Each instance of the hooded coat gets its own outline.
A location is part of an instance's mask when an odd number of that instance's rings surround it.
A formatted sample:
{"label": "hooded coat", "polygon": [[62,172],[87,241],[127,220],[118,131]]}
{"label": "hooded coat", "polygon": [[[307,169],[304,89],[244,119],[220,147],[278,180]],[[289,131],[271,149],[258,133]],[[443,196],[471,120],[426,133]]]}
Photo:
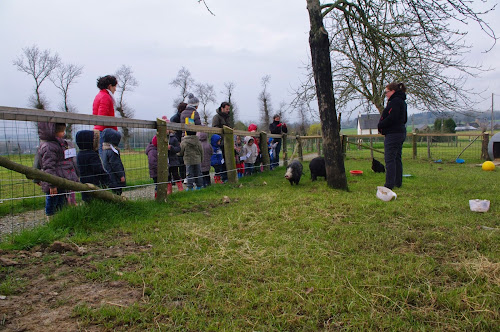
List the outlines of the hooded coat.
{"label": "hooded coat", "polygon": [[211,145],[208,141],[208,134],[204,132],[198,132],[197,135],[202,146],[203,150],[203,160],[201,164],[201,171],[204,172],[208,172],[210,171],[211,163],[211,158],[213,153],[213,149]]}
{"label": "hooded coat", "polygon": [[201,144],[198,138],[198,136],[194,135],[188,135],[183,138],[181,144],[181,150],[178,155],[183,156],[185,165],[192,165],[201,164],[203,160],[203,149]]}
{"label": "hooded coat", "polygon": [[[246,136],[244,140],[245,144],[242,148],[240,154],[240,159],[244,159],[244,163],[250,164],[254,164],[256,162],[258,154],[257,149],[257,145],[255,144],[255,140],[254,138],[250,136]],[[254,144],[250,145],[248,145],[249,140],[254,140]]]}
{"label": "hooded coat", "polygon": [[400,90],[393,93],[393,95],[389,99],[386,107],[382,113],[381,117],[378,124],[378,128],[379,132],[383,135],[397,133],[406,133],[407,112],[406,95],[403,91]]}
{"label": "hooded coat", "polygon": [[152,140],[152,142],[150,142],[146,148],[145,153],[146,154],[148,158],[148,162],[150,178],[157,178],[158,170],[158,166],[157,168],[158,162],[157,141],[157,139],[155,135]]}
{"label": "hooded coat", "polygon": [[210,162],[211,166],[213,166],[222,165],[224,157],[223,156],[223,152],[219,143],[220,139],[221,141],[221,136],[217,134],[213,134],[211,138],[211,143],[210,143],[213,150],[213,154],[211,155]]}
{"label": "hooded coat", "polygon": [[[42,123],[38,123],[38,132],[40,140],[40,144],[38,152],[41,170],[49,174],[77,182],[79,181],[75,167],[73,162],[67,162],[65,156],[65,152],[69,147],[67,143],[62,139],[57,137],[55,132],[56,124],[54,123],[40,122]],[[42,189],[46,194],[50,193],[50,188],[56,188],[52,184],[45,182],[41,182]],[[63,192],[65,191],[59,190],[57,192]]]}
{"label": "hooded coat", "polygon": [[104,168],[109,175],[110,179],[110,187],[113,188],[121,187],[126,185],[126,183],[120,181],[121,177],[125,177],[125,171],[120,156],[120,152],[118,148],[121,138],[121,134],[117,131],[110,128],[105,128],[101,134],[103,139],[102,154],[103,159],[102,161]]}
{"label": "hooded coat", "polygon": [[77,156],[77,164],[80,174],[80,181],[83,183],[91,183],[97,186],[101,186],[101,187],[109,185],[110,180],[108,175],[104,169],[101,160],[97,151],[98,149],[100,133],[98,130],[82,130],[77,133],[75,139],[79,149]]}

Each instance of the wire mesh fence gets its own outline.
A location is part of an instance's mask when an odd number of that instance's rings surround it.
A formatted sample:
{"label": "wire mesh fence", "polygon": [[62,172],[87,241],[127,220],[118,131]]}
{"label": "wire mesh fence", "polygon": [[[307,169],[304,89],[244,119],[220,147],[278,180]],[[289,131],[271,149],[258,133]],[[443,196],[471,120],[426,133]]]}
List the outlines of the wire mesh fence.
{"label": "wire mesh fence", "polygon": [[[33,168],[39,168],[45,172],[50,173],[39,159],[41,147],[45,148],[46,142],[39,134],[38,123],[66,123],[65,137],[66,141],[65,154],[73,145],[76,152],[63,159],[73,159],[74,169],[80,171],[86,167],[92,168],[92,177],[99,178],[102,174],[111,177],[121,170],[106,169],[106,152],[119,154],[126,181],[113,186],[110,182],[101,184],[106,189],[77,190],[73,192],[66,190],[49,195],[47,188],[43,188],[43,182],[30,180],[24,173],[0,166],[0,240],[4,240],[6,236],[47,222],[47,200],[59,201],[60,197],[66,204],[81,204],[86,192],[108,190],[123,190],[123,196],[129,199],[153,199],[155,195],[155,187],[165,184],[173,184],[173,180],[154,183],[149,170],[148,157],[145,152],[153,137],[162,131],[155,121],[99,117],[88,115],[4,107],[0,106],[0,128],[4,129],[0,137],[0,156],[11,162]],[[94,125],[111,126],[118,126],[118,130],[129,135],[122,137],[119,143],[105,140],[107,128],[100,133],[98,142],[93,139]],[[79,153],[91,151],[98,157],[97,163],[79,164]],[[234,131],[234,135],[259,137],[267,153],[267,134]],[[233,140],[233,132],[224,135],[222,129],[196,126],[192,126],[198,131],[221,134]],[[263,157],[259,164],[251,172],[258,172],[275,166],[268,159]],[[192,127],[163,122],[162,127],[166,131]],[[251,173],[240,166],[219,173],[236,172],[240,174]],[[85,174],[78,174],[81,183],[91,183],[100,186],[101,182],[85,181]],[[182,184],[172,188],[174,192],[183,188]],[[83,140],[84,134],[90,134],[91,139]],[[158,139],[158,146],[165,147],[165,143]],[[96,164],[102,165],[99,171],[95,169]],[[57,164],[61,169],[67,166]],[[123,131],[122,126],[129,130]],[[54,170],[55,175],[60,175]]]}

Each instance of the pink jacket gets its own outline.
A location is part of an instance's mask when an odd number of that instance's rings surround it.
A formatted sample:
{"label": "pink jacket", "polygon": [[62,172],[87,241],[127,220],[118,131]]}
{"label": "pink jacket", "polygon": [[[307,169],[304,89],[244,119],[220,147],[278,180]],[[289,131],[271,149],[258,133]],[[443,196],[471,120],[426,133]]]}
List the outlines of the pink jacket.
{"label": "pink jacket", "polygon": [[[93,115],[108,116],[115,117],[115,112],[112,98],[109,93],[106,89],[102,89],[97,95],[94,100],[93,105]],[[96,130],[102,131],[106,128],[111,128],[117,130],[117,126],[109,126],[95,125],[94,128]]]}

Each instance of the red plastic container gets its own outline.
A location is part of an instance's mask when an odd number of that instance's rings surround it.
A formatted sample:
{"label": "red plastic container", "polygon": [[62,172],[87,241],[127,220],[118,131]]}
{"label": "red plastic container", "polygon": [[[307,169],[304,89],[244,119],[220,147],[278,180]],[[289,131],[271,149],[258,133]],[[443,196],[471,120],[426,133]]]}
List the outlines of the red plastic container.
{"label": "red plastic container", "polygon": [[350,174],[354,176],[358,176],[363,174],[363,171],[359,170],[352,170],[351,169]]}

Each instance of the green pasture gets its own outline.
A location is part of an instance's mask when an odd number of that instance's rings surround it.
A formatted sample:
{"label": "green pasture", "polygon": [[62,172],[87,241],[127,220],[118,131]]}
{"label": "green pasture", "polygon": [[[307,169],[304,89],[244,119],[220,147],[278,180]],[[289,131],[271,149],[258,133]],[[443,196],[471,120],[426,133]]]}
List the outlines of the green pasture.
{"label": "green pasture", "polygon": [[[215,185],[201,191],[173,193],[166,203],[140,201],[117,205],[99,202],[62,211],[47,225],[19,234],[0,245],[6,251],[46,245],[57,239],[87,247],[88,265],[74,265],[73,274],[82,276],[80,281],[104,287],[116,282],[124,283],[142,294],[132,305],[120,306],[104,303],[97,306],[82,302],[71,310],[79,329],[136,331],[147,330],[191,331],[314,331],[347,330],[436,331],[497,331],[500,320],[500,171],[486,172],[470,163],[462,164],[404,159],[404,186],[396,190],[396,201],[384,202],[376,198],[376,186],[384,184],[384,174],[372,173],[369,160],[350,157],[346,161],[349,191],[330,190],[323,179],[312,183],[306,162],[304,176],[298,186],[292,186],[283,178],[284,168],[244,178],[236,185]],[[28,291],[21,267],[0,269],[0,290],[17,295]],[[492,207],[487,213],[470,212],[468,199],[489,199]],[[47,281],[65,278],[56,271],[62,260],[51,259],[55,267],[45,271]],[[29,257],[27,264],[42,264],[42,258]],[[363,170],[363,176],[350,176],[348,170]],[[58,291],[61,296],[74,282],[63,285]],[[111,249],[126,252],[118,256],[107,253]]]}

